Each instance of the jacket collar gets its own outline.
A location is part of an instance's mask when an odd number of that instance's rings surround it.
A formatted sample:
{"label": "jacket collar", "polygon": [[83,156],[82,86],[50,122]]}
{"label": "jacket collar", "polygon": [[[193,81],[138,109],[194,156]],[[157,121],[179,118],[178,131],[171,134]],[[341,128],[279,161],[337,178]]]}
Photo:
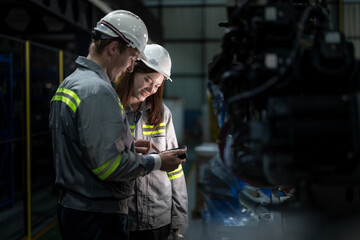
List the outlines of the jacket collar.
{"label": "jacket collar", "polygon": [[105,72],[103,68],[102,68],[96,63],[91,60],[86,58],[87,57],[80,56],[76,59],[76,63],[80,66],[84,67],[96,72],[102,79],[111,84],[111,82],[108,76]]}
{"label": "jacket collar", "polygon": [[[140,107],[139,112],[143,112],[151,108],[150,102],[149,104],[145,99],[144,103],[143,101]],[[128,112],[134,112],[134,111],[130,105],[129,105],[126,110]]]}

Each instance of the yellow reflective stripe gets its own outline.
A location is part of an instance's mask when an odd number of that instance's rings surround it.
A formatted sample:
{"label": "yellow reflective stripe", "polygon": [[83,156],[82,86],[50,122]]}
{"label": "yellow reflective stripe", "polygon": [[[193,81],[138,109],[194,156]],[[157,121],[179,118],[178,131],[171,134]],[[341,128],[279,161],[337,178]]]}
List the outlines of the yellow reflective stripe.
{"label": "yellow reflective stripe", "polygon": [[119,155],[119,156],[111,166],[109,169],[107,169],[103,174],[103,172],[113,160],[112,158],[98,168],[91,171],[95,174],[99,176],[98,177],[102,180],[105,180],[110,174],[114,172],[117,167],[118,167],[120,163],[122,158],[122,154]]}
{"label": "yellow reflective stripe", "polygon": [[[166,132],[165,129],[159,129],[157,128],[165,126],[165,123],[161,123],[154,128],[154,125],[148,125],[144,124],[142,125],[143,131],[143,135],[149,135],[153,134],[162,133]],[[154,129],[158,129],[159,130],[154,130]]]}
{"label": "yellow reflective stripe", "polygon": [[76,93],[71,90],[63,88],[58,88],[57,93],[62,92],[60,93],[64,93],[70,96],[76,101],[77,105],[79,105],[81,101],[79,97],[78,97]]}
{"label": "yellow reflective stripe", "polygon": [[119,97],[118,98],[119,104],[121,108],[121,109],[125,109],[124,108]]}
{"label": "yellow reflective stripe", "polygon": [[[143,128],[154,128],[154,125],[144,125],[146,124],[142,125]],[[155,127],[164,126],[165,126],[165,123],[160,123],[160,124]]]}
{"label": "yellow reflective stripe", "polygon": [[179,163],[179,167],[176,169],[172,171],[167,173],[167,174],[171,174],[176,172],[180,170],[182,170],[182,165],[180,164]]}
{"label": "yellow reflective stripe", "polygon": [[61,101],[65,103],[72,109],[75,114],[77,107],[74,103],[73,101],[66,97],[61,95],[56,95],[50,100],[53,101]]}
{"label": "yellow reflective stripe", "polygon": [[182,165],[180,164],[178,168],[172,171],[167,173],[168,174],[168,178],[171,180],[181,177],[184,174],[182,169]]}
{"label": "yellow reflective stripe", "polygon": [[[74,112],[76,112],[77,107],[78,107],[81,102],[81,101],[77,95],[76,93],[71,90],[63,88],[58,88],[55,95],[51,100],[52,101],[61,101],[67,104],[73,111]],[[65,94],[69,96],[62,95]]]}
{"label": "yellow reflective stripe", "polygon": [[135,125],[129,125],[129,127],[131,130],[131,135],[134,136],[134,133]]}
{"label": "yellow reflective stripe", "polygon": [[118,96],[119,105],[121,109],[122,114],[124,114],[124,108],[119,97]]}
{"label": "yellow reflective stripe", "polygon": [[161,130],[153,131],[143,131],[143,135],[148,135],[160,133],[164,133],[165,131],[165,129],[159,129]]}
{"label": "yellow reflective stripe", "polygon": [[180,177],[185,173],[182,171],[179,173],[174,175],[168,176],[169,180],[172,180]]}

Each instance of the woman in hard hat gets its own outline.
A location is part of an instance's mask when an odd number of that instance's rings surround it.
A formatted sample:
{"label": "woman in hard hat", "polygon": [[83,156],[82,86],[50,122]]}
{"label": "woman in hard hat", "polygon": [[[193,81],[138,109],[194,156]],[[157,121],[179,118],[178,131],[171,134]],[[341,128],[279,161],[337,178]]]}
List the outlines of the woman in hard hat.
{"label": "woman in hard hat", "polygon": [[[162,151],[178,147],[178,144],[172,119],[172,114],[166,105],[162,102],[164,87],[164,80],[170,80],[171,59],[167,50],[161,46],[156,44],[148,44],[145,48],[144,53],[147,60],[140,59],[136,62],[133,72],[127,72],[123,74],[119,78],[115,88],[120,98],[126,112],[132,134],[135,139],[143,139],[150,140]],[[159,240],[168,239],[168,235],[175,235],[179,236],[179,230],[187,227],[187,205],[188,201],[186,185],[181,163],[178,168],[171,172],[154,171],[148,175],[136,179],[135,190],[135,194],[129,205],[129,219],[130,239],[144,239]]]}

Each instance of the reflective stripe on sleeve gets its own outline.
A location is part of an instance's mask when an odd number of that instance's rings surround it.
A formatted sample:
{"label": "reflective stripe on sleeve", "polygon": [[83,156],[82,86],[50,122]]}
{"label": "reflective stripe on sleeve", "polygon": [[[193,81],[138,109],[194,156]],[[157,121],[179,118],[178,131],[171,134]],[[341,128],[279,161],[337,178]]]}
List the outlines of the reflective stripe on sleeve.
{"label": "reflective stripe on sleeve", "polygon": [[[145,125],[145,124],[141,127],[146,128],[154,128],[154,125]],[[161,126],[165,126],[165,123],[160,123],[157,127]]]}
{"label": "reflective stripe on sleeve", "polygon": [[124,108],[119,97],[118,96],[119,105],[121,109],[122,114],[124,114]]}
{"label": "reflective stripe on sleeve", "polygon": [[148,135],[160,133],[164,133],[165,131],[165,129],[159,129],[161,130],[151,131],[143,131],[143,135]]}
{"label": "reflective stripe on sleeve", "polygon": [[143,131],[143,135],[149,135],[161,133],[165,133],[166,132],[165,127],[165,123],[161,123],[155,127],[153,126],[155,125],[142,125]]}
{"label": "reflective stripe on sleeve", "polygon": [[167,173],[169,179],[172,180],[180,177],[184,174],[183,171],[181,163],[178,168],[173,171]]}
{"label": "reflective stripe on sleeve", "polygon": [[112,174],[119,165],[121,161],[122,157],[122,154],[120,154],[117,158],[111,159],[106,162],[98,168],[91,171],[95,174],[102,180],[104,180],[111,174]]}
{"label": "reflective stripe on sleeve", "polygon": [[76,112],[77,108],[81,102],[80,98],[78,97],[76,93],[71,90],[63,88],[58,88],[54,96],[51,100],[52,101],[61,101],[71,108],[74,113]]}

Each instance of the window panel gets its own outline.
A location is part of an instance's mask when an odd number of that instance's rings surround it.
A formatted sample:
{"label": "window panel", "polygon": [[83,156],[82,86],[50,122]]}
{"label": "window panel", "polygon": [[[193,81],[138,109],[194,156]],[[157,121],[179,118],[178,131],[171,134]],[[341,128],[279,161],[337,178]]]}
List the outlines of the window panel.
{"label": "window panel", "polygon": [[164,32],[163,35],[165,39],[199,39],[203,36],[202,29],[202,9],[198,7],[188,8],[171,8],[163,7],[163,28]]}
{"label": "window panel", "polygon": [[222,36],[224,32],[225,28],[224,27],[220,27],[217,25],[221,22],[227,22],[228,20],[227,14],[226,12],[226,8],[225,6],[223,7],[206,7],[205,10],[206,21],[205,28],[206,29],[205,34],[205,38],[218,38]]}
{"label": "window panel", "polygon": [[178,98],[184,100],[184,105],[185,109],[192,110],[196,110],[201,109],[202,105],[202,100],[204,92],[203,85],[201,79],[197,78],[176,78],[173,82],[167,81],[165,83],[165,96],[163,97],[170,98]]}
{"label": "window panel", "polygon": [[202,48],[201,44],[195,43],[168,43],[163,46],[168,50],[171,57],[172,63],[172,74],[200,74],[202,71]]}

